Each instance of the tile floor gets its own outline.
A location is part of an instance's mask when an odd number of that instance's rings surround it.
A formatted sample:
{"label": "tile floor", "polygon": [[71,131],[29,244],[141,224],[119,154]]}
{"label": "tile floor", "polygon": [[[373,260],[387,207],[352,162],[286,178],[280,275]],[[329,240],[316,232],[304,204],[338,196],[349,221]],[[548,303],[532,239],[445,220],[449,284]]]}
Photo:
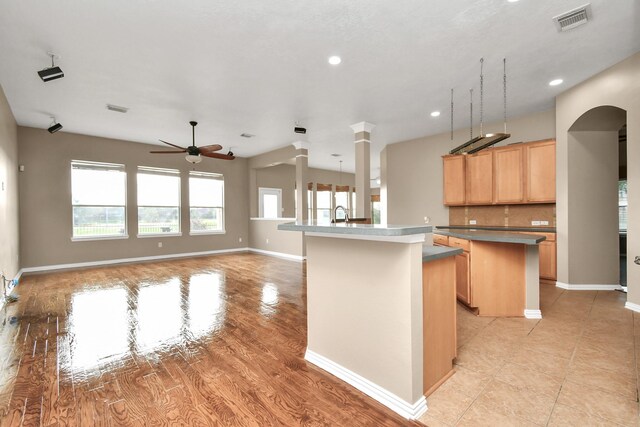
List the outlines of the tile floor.
{"label": "tile floor", "polygon": [[639,426],[638,383],[638,358],[640,351],[640,315],[624,308],[626,294],[614,291],[565,291],[552,285],[541,284],[541,298],[542,320],[476,317],[461,306],[458,307],[458,354],[454,375],[427,399],[429,409],[420,421],[432,427],[445,426]]}

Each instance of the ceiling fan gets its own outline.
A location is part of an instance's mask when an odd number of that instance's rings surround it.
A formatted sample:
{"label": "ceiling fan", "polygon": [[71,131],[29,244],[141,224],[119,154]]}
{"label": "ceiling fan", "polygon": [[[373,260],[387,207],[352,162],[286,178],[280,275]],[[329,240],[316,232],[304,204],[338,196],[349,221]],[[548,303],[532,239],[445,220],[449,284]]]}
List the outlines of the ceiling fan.
{"label": "ceiling fan", "polygon": [[222,149],[222,145],[216,144],[199,147],[195,146],[195,127],[198,123],[194,120],[189,122],[192,127],[192,145],[185,148],[163,140],[159,140],[163,143],[178,149],[179,150],[163,151],[150,151],[150,153],[172,154],[177,153],[187,153],[185,159],[189,162],[195,164],[201,162],[202,156],[227,160],[232,160],[236,158],[230,150],[227,154],[217,153],[215,152]]}

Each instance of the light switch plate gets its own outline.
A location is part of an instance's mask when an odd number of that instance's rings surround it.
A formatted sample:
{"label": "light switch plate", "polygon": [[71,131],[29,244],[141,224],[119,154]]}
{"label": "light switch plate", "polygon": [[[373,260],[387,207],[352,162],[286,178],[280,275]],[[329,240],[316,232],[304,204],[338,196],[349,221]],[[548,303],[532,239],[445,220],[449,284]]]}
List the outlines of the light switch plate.
{"label": "light switch plate", "polygon": [[549,225],[549,221],[540,221],[540,225],[547,226]]}
{"label": "light switch plate", "polygon": [[477,221],[475,220],[469,220],[469,224],[472,225],[476,225],[477,223]]}

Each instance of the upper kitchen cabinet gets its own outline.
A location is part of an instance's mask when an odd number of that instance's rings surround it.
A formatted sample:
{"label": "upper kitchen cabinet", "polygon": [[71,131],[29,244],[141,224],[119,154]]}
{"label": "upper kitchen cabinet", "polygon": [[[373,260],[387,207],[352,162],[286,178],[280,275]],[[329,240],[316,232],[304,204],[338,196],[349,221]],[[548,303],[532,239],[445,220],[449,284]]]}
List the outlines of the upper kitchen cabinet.
{"label": "upper kitchen cabinet", "polygon": [[526,164],[526,201],[529,203],[553,203],[556,199],[556,145],[555,140],[545,140],[524,145]]}
{"label": "upper kitchen cabinet", "polygon": [[465,205],[465,156],[457,155],[451,155],[449,156],[443,156],[444,205]]}
{"label": "upper kitchen cabinet", "polygon": [[524,151],[522,145],[515,145],[493,149],[494,161],[494,171],[495,181],[494,202],[497,204],[522,203],[525,198],[524,173]]}
{"label": "upper kitchen cabinet", "polygon": [[484,205],[493,203],[493,154],[492,150],[488,150],[472,155],[466,155],[466,204],[471,204]]}

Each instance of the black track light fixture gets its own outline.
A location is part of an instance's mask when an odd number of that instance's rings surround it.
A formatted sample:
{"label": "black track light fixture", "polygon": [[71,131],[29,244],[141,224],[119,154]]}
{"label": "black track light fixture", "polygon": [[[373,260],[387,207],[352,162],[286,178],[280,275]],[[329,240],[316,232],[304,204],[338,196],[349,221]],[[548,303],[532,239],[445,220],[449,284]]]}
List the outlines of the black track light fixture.
{"label": "black track light fixture", "polygon": [[64,74],[60,67],[55,66],[54,59],[59,56],[51,52],[46,53],[51,57],[51,67],[46,68],[42,70],[38,71],[38,74],[43,81],[43,82],[47,82],[64,77]]}
{"label": "black track light fixture", "polygon": [[51,133],[52,134],[57,132],[63,128],[63,126],[59,123],[56,121],[55,117],[51,117],[52,121],[52,125],[47,129],[49,133]]}

